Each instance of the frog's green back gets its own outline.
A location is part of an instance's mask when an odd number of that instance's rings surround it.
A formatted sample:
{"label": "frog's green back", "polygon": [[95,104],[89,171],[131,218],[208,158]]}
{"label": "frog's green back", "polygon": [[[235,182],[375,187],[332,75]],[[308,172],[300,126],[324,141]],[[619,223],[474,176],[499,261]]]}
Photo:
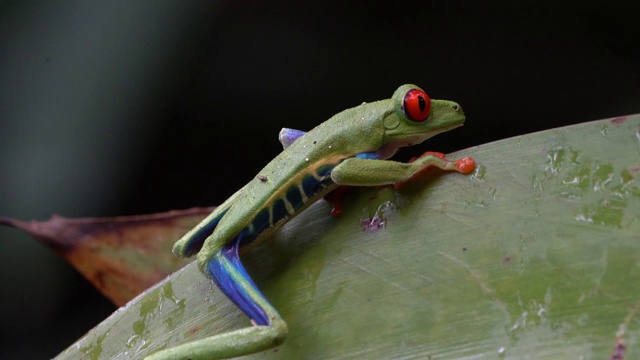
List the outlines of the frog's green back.
{"label": "frog's green back", "polygon": [[[368,159],[388,159],[401,147],[417,144],[434,135],[462,125],[466,117],[457,103],[444,100],[430,100],[424,91],[411,83],[399,87],[390,99],[361,104],[355,107],[342,111],[295,140],[267,165],[246,185],[234,195],[233,201],[225,202],[225,209],[219,209],[215,217],[206,219],[207,225],[199,226],[176,244],[177,254],[191,243],[190,238],[202,238],[214,231],[209,242],[217,244],[199,251],[199,261],[202,265],[225,244],[241,236],[241,248],[246,249],[256,244],[261,239],[277,229],[281,224],[295,216],[313,202],[330,192],[335,186],[331,179],[331,171],[345,159],[362,156]],[[417,111],[425,111],[424,118],[413,119],[406,98],[409,93],[419,93],[421,100],[428,100],[428,109],[420,102]]]}

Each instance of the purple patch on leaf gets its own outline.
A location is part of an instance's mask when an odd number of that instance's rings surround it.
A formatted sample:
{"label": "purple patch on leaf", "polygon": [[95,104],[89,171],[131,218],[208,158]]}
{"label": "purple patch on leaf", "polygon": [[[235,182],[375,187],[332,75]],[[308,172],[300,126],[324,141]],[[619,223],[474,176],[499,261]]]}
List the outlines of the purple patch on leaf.
{"label": "purple patch on leaf", "polygon": [[[392,213],[396,211],[395,205],[390,201],[386,201],[378,207],[375,214],[371,217],[367,216],[363,216],[360,221],[360,226],[362,231],[369,232],[376,232],[385,228],[388,218]],[[365,210],[365,214],[369,212]]]}

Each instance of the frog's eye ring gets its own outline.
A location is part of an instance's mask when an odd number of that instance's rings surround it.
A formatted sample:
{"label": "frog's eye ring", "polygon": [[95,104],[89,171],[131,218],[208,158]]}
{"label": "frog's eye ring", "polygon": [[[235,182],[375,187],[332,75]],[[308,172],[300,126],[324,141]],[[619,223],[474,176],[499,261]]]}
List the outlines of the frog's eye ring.
{"label": "frog's eye ring", "polygon": [[429,115],[431,107],[431,100],[427,94],[423,90],[419,89],[410,89],[405,95],[403,101],[403,106],[402,108],[405,116],[409,119],[416,122],[421,122],[425,120]]}

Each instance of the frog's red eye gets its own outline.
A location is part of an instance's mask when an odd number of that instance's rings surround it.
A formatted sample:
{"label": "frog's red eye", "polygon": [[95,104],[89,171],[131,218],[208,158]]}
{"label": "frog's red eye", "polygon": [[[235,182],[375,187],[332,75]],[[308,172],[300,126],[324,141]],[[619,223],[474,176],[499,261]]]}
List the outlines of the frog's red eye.
{"label": "frog's red eye", "polygon": [[431,101],[427,94],[423,90],[419,89],[410,89],[405,95],[403,102],[403,111],[406,117],[413,121],[420,122],[424,121],[429,115],[431,107]]}

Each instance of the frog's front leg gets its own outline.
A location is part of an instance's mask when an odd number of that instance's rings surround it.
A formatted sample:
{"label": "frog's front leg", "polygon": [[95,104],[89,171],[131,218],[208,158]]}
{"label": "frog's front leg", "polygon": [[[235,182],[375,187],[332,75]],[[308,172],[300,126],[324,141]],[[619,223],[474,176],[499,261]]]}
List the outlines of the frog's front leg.
{"label": "frog's front leg", "polygon": [[475,162],[470,158],[466,158],[456,161],[452,161],[445,159],[443,155],[439,153],[426,153],[421,157],[410,163],[404,163],[388,160],[375,160],[356,158],[346,159],[332,170],[331,174],[332,180],[336,183],[341,185],[370,186],[387,185],[407,181],[426,167],[434,166],[447,171],[454,171],[465,173],[472,171],[475,166]]}
{"label": "frog's front leg", "polygon": [[[455,160],[451,160],[447,159],[443,153],[427,151],[418,158],[413,158],[408,162],[413,162],[420,158],[428,156],[434,156],[441,159],[445,162],[449,163],[448,168],[444,169],[448,171],[453,170],[465,174],[472,172],[475,168],[476,164],[474,159],[470,157],[466,157],[461,159]],[[396,190],[401,187],[406,183],[409,182],[431,167],[430,165],[427,165],[408,179],[394,183],[393,186]]]}
{"label": "frog's front leg", "polygon": [[239,258],[238,247],[240,242],[238,238],[215,254],[206,264],[206,270],[221,291],[239,307],[251,320],[253,326],[191,342],[158,352],[147,358],[147,360],[172,359],[211,359],[230,358],[257,352],[278,346],[283,342],[287,334],[287,325],[275,309],[263,295],[249,276]]}

